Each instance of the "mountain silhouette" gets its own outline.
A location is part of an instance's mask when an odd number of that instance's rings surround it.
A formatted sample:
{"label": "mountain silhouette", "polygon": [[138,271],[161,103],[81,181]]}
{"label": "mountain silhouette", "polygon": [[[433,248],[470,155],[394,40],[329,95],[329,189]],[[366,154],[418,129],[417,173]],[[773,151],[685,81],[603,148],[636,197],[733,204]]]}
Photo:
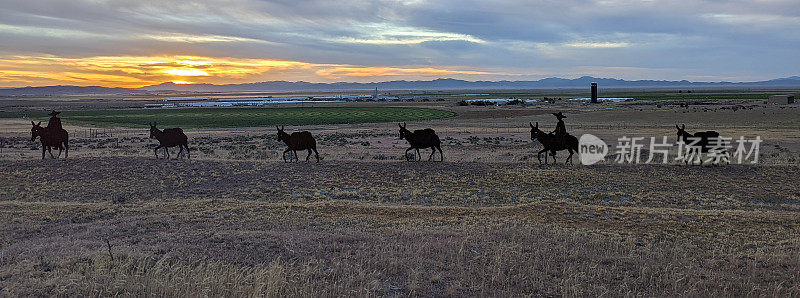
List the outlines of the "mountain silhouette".
{"label": "mountain silhouette", "polygon": [[377,88],[381,90],[436,90],[481,89],[485,90],[500,89],[540,89],[563,88],[588,88],[590,83],[595,82],[602,88],[647,88],[712,87],[791,87],[795,88],[800,87],[800,76],[794,76],[763,81],[747,82],[695,82],[684,80],[677,81],[657,80],[636,80],[632,81],[612,78],[600,78],[587,76],[571,79],[553,77],[532,81],[470,81],[446,78],[442,78],[428,81],[408,81],[404,80],[364,83],[345,82],[327,83],[315,83],[300,81],[293,82],[287,81],[272,81],[236,84],[176,84],[169,82],[136,89],[103,87],[99,86],[55,86],[8,88],[0,88],[0,96],[7,97],[38,97],[72,95],[102,95],[107,94],[124,95],[144,94],[173,91],[178,92],[242,92],[249,91],[253,92],[264,91],[338,91],[371,90]]}
{"label": "mountain silhouette", "polygon": [[273,81],[252,83],[219,85],[209,84],[202,84],[182,85],[171,83],[165,83],[141,88],[141,90],[154,91],[164,91],[168,90],[177,91],[213,92],[257,91],[328,91],[351,90],[371,90],[377,88],[381,90],[430,90],[475,89],[536,89],[559,88],[588,88],[590,83],[595,82],[602,87],[634,88],[681,87],[800,87],[800,76],[796,76],[765,81],[749,82],[693,82],[685,80],[677,81],[655,80],[638,80],[632,81],[610,78],[599,78],[588,76],[584,76],[573,79],[568,79],[552,77],[533,81],[470,81],[454,79],[437,79],[429,81],[409,81],[403,80],[367,83],[350,83],[346,82],[328,83],[313,83],[301,81],[294,82],[282,81]]}

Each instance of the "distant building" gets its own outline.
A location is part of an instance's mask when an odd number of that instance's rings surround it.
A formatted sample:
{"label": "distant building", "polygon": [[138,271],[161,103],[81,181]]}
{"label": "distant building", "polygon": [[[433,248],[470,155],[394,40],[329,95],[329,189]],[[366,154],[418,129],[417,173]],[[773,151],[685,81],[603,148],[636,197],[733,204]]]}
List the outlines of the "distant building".
{"label": "distant building", "polygon": [[779,105],[788,104],[792,104],[796,101],[795,100],[794,96],[790,95],[773,95],[769,97],[768,102],[770,104],[781,104]]}
{"label": "distant building", "polygon": [[598,103],[597,83],[592,82],[594,83],[591,83],[591,98],[590,102],[593,103]]}
{"label": "distant building", "polygon": [[[352,96],[320,97],[307,97],[303,96],[297,97],[275,97],[269,96],[267,97],[248,97],[226,98],[187,97],[165,98],[162,104],[146,104],[145,107],[150,108],[160,107],[165,108],[190,107],[222,107],[245,106],[261,106],[274,104],[295,103],[327,103],[344,102]],[[360,95],[355,98],[371,98],[367,95]]]}
{"label": "distant building", "polygon": [[172,97],[170,98],[164,98],[165,103],[166,102],[189,102],[202,101],[206,101],[210,99],[206,97]]}

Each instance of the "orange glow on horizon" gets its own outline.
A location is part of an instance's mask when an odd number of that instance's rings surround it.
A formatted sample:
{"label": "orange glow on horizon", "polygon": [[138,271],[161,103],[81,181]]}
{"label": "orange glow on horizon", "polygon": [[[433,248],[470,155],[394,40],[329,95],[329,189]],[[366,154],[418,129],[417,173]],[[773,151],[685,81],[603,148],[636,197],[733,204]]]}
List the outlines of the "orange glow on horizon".
{"label": "orange glow on horizon", "polygon": [[456,70],[443,67],[382,67],[339,64],[325,64],[278,60],[242,58],[182,56],[102,56],[79,58],[71,58],[52,56],[0,56],[0,87],[59,85],[99,86],[136,88],[168,82],[179,84],[211,83],[216,84],[243,83],[276,80],[329,82],[335,80],[356,80],[371,77],[382,77],[411,78],[451,75],[485,75],[494,73],[472,70]]}
{"label": "orange glow on horizon", "polygon": [[170,70],[165,70],[162,72],[169,74],[177,76],[206,76],[210,75],[206,72],[201,70],[195,69],[168,69]]}

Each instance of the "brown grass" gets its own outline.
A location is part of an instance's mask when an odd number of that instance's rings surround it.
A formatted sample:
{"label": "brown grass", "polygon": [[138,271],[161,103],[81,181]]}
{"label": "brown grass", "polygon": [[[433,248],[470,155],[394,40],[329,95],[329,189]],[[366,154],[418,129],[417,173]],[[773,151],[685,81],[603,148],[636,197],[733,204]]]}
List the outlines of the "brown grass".
{"label": "brown grass", "polygon": [[[445,163],[407,163],[401,160],[406,143],[397,139],[397,124],[335,125],[294,128],[311,130],[319,140],[322,163],[286,165],[278,161],[283,147],[268,128],[189,130],[193,161],[154,160],[146,130],[117,131],[113,137],[91,138],[76,133],[69,160],[39,160],[35,144],[29,141],[29,123],[16,118],[0,121],[0,296],[104,296],[127,295],[180,296],[782,296],[800,296],[800,187],[799,109],[763,106],[734,110],[715,105],[684,108],[639,103],[592,106],[562,103],[524,107],[443,107],[461,113],[460,118],[408,124],[412,128],[434,127],[443,139]],[[654,165],[539,166],[534,158],[539,145],[529,141],[528,120],[550,128],[554,122],[549,110],[566,110],[569,131],[595,134],[609,141],[621,136],[674,136],[674,123],[685,123],[691,128],[715,129],[730,135],[763,136],[762,164],[714,167]],[[63,105],[84,108],[89,103],[78,101]],[[35,102],[32,107],[49,108],[47,101]],[[729,106],[754,104],[733,101]],[[87,128],[67,126],[72,132]]]}
{"label": "brown grass", "polygon": [[[169,162],[137,158],[80,159],[61,161],[56,171],[40,171],[41,161],[10,161],[2,165],[0,220],[4,226],[0,256],[0,286],[6,294],[114,295],[133,292],[172,296],[181,294],[222,296],[465,295],[517,296],[522,295],[644,295],[648,296],[783,295],[798,294],[798,225],[795,205],[796,187],[777,188],[770,192],[754,188],[767,179],[797,179],[796,167],[744,167],[710,168],[667,166],[639,167],[542,167],[519,164],[413,164],[376,162],[302,164],[275,171],[282,163],[211,161]],[[661,172],[672,173],[661,177],[714,177],[723,181],[704,192],[702,187],[689,184],[661,190],[653,187],[666,181],[645,179]],[[587,192],[583,188],[598,190],[614,181],[619,185],[607,195]],[[115,260],[111,262],[104,240],[110,239]],[[770,203],[749,201],[772,194]],[[598,183],[574,186],[568,177],[578,177],[578,183]],[[632,196],[633,201],[600,199]],[[66,188],[70,196],[60,196],[56,188]],[[414,191],[410,185],[436,185]],[[569,190],[546,193],[545,188]],[[42,180],[28,178],[36,172]]]}

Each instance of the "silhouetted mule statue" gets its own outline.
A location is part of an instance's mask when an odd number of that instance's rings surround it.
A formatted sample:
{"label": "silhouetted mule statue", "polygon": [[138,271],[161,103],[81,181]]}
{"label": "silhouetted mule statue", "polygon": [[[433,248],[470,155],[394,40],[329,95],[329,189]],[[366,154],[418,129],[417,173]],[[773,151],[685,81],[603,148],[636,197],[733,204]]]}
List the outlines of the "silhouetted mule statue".
{"label": "silhouetted mule statue", "polygon": [[400,130],[400,139],[406,139],[410,146],[405,152],[406,160],[410,161],[408,157],[408,151],[413,149],[416,150],[416,161],[422,160],[418,150],[420,149],[432,148],[431,154],[429,157],[428,161],[431,161],[438,148],[440,155],[440,161],[443,161],[443,153],[441,147],[440,148],[441,143],[440,139],[433,129],[416,130],[412,132],[406,129],[406,125],[405,122],[401,124],[398,123]]}
{"label": "silhouetted mule statue", "polygon": [[[290,135],[284,131],[284,126],[279,127],[275,126],[278,130],[277,135],[278,141],[282,141],[287,145],[287,149],[283,153],[283,159],[286,163],[286,153],[292,151],[295,161],[299,161],[296,150],[308,150],[308,154],[306,160],[308,162],[313,150],[317,162],[319,162],[319,155],[316,148],[316,142],[311,133],[307,131],[295,132]],[[292,162],[292,155],[291,153],[288,162]]]}
{"label": "silhouetted mule statue", "polygon": [[[692,145],[692,147],[686,150],[687,157],[683,159],[687,165],[690,161],[688,157],[690,154],[694,154],[699,157],[699,153],[708,153],[713,146],[711,145],[710,140],[720,137],[719,133],[715,131],[698,132],[691,134],[685,131],[685,123],[680,126],[679,128],[677,124],[675,126],[677,130],[677,141],[685,143],[687,145]],[[696,158],[700,160],[700,165],[704,164],[702,158]],[[690,138],[696,138],[697,142],[693,144],[694,140],[690,140]],[[694,161],[692,161],[693,165]]]}
{"label": "silhouetted mule statue", "polygon": [[187,159],[190,159],[190,151],[188,145],[188,137],[186,136],[181,128],[172,128],[160,130],[156,127],[158,123],[148,123],[150,127],[150,139],[154,138],[159,141],[159,145],[154,149],[154,153],[157,159],[159,158],[157,152],[159,148],[164,148],[165,152],[165,159],[169,159],[170,156],[168,148],[177,146],[181,149],[175,159],[184,157],[183,156],[184,147],[186,150],[186,155]]}
{"label": "silhouetted mule statue", "polygon": [[68,158],[69,145],[68,144],[68,132],[63,129],[58,129],[54,130],[43,127],[41,127],[41,120],[38,124],[31,121],[32,126],[31,133],[31,141],[34,141],[39,136],[42,147],[42,159],[44,159],[46,150],[50,154],[51,158],[57,158],[52,153],[51,149],[56,146],[59,150],[58,155],[59,159],[62,151],[62,149],[65,153],[65,158]]}
{"label": "silhouetted mule statue", "polygon": [[556,160],[556,151],[567,150],[569,151],[569,155],[564,163],[573,163],[572,158],[574,153],[579,151],[578,150],[579,143],[577,138],[569,134],[565,135],[562,143],[557,136],[551,133],[549,134],[542,131],[538,128],[538,121],[535,126],[529,122],[531,129],[531,140],[537,140],[542,144],[544,149],[540,150],[537,154],[537,158],[541,164],[541,154],[545,152],[545,164],[547,164],[547,156],[546,152],[550,152],[555,164]]}

